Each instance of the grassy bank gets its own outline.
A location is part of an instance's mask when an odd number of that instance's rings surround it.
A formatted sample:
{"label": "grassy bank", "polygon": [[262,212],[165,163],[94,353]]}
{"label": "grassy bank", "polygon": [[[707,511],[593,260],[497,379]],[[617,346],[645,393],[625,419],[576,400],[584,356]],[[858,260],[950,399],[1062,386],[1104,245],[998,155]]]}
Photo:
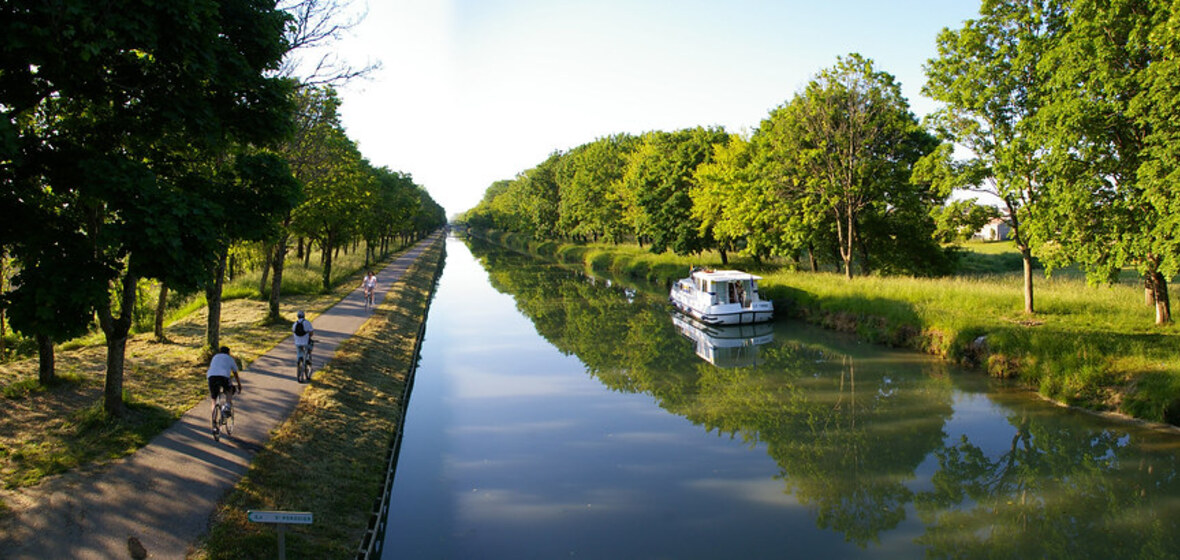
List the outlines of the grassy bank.
{"label": "grassy bank", "polygon": [[442,258],[442,243],[437,243],[421,256],[400,282],[392,286],[386,300],[357,334],[341,345],[332,364],[320,371],[304,392],[294,413],[275,433],[251,465],[249,472],[218,508],[210,533],[193,558],[264,558],[274,556],[276,537],[273,526],[251,523],[246,518],[247,509],[269,509],[314,512],[315,522],[309,526],[293,526],[286,532],[286,548],[290,558],[343,558],[353,556],[368,526],[370,506],[380,494],[390,442],[403,411],[402,393],[414,362],[414,348]]}
{"label": "grassy bank", "polygon": [[[837,330],[857,333],[864,340],[932,353],[996,376],[1017,378],[1049,399],[1093,410],[1119,413],[1146,420],[1180,424],[1180,329],[1174,325],[1155,327],[1153,309],[1145,305],[1142,287],[1132,281],[1110,287],[1091,287],[1075,275],[1063,274],[1048,278],[1038,275],[1034,283],[1037,315],[1024,315],[1020,272],[1002,272],[1012,268],[1011,256],[986,255],[971,262],[1001,263],[993,272],[946,278],[858,277],[850,281],[835,272],[798,272],[741,261],[726,265],[763,274],[762,292],[775,300],[779,314],[793,316]],[[719,256],[681,257],[669,254],[655,255],[635,246],[589,245],[536,242],[512,234],[490,234],[493,241],[598,272],[645,282],[656,292],[685,275],[690,265],[721,266]],[[988,266],[973,264],[975,272]]]}

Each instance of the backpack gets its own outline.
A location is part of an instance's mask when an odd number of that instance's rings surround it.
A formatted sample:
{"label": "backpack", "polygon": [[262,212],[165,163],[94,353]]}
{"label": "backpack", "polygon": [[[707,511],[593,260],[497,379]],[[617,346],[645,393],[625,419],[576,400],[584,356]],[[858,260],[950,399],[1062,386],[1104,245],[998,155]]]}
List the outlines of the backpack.
{"label": "backpack", "polygon": [[303,336],[307,334],[307,330],[304,326],[304,321],[301,319],[296,322],[294,329],[294,334],[298,336]]}

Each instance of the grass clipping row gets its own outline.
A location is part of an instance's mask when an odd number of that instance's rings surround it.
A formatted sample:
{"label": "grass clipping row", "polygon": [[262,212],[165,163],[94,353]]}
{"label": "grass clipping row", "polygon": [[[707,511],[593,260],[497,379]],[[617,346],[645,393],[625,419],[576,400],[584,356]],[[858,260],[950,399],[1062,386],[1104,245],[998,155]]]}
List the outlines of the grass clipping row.
{"label": "grass clipping row", "polygon": [[285,538],[286,551],[294,558],[342,558],[354,554],[366,530],[374,501],[379,497],[385,473],[388,448],[404,410],[403,391],[413,365],[416,340],[429,303],[436,272],[442,261],[442,244],[435,244],[422,255],[401,281],[394,284],[384,302],[354,336],[342,344],[331,364],[317,373],[290,418],[276,430],[266,448],[258,454],[245,477],[225,499],[214,515],[208,536],[190,558],[256,558],[272,556],[276,549],[275,526],[248,522],[246,510],[308,511],[314,513],[314,524],[289,526]]}

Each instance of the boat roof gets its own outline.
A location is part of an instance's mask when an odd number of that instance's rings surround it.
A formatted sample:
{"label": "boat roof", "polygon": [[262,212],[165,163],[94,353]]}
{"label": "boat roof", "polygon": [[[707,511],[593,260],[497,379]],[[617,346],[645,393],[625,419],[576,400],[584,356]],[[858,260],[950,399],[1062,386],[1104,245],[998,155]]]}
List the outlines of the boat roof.
{"label": "boat roof", "polygon": [[735,270],[695,270],[692,274],[696,276],[716,282],[737,281],[752,279],[753,280],[761,280],[760,276],[755,275]]}

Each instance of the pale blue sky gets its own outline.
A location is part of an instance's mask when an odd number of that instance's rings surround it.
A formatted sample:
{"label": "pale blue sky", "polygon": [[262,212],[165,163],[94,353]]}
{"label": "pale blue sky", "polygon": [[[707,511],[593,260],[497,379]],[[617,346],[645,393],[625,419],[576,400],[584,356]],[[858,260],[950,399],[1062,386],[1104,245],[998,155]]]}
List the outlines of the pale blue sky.
{"label": "pale blue sky", "polygon": [[544,160],[552,151],[568,149],[606,135],[718,125],[734,132],[753,129],[773,109],[791,98],[819,71],[835,64],[837,56],[857,51],[897,78],[916,115],[930,113],[934,103],[920,96],[924,63],[936,54],[935,38],[942,27],[956,28],[978,14],[979,0],[832,0],[828,1],[690,0],[371,0],[367,19],[338,47],[354,64],[379,59],[384,67],[372,80],[351,84],[342,91],[344,125],[371,163],[410,173],[452,215],[473,207],[493,181],[510,178]]}

